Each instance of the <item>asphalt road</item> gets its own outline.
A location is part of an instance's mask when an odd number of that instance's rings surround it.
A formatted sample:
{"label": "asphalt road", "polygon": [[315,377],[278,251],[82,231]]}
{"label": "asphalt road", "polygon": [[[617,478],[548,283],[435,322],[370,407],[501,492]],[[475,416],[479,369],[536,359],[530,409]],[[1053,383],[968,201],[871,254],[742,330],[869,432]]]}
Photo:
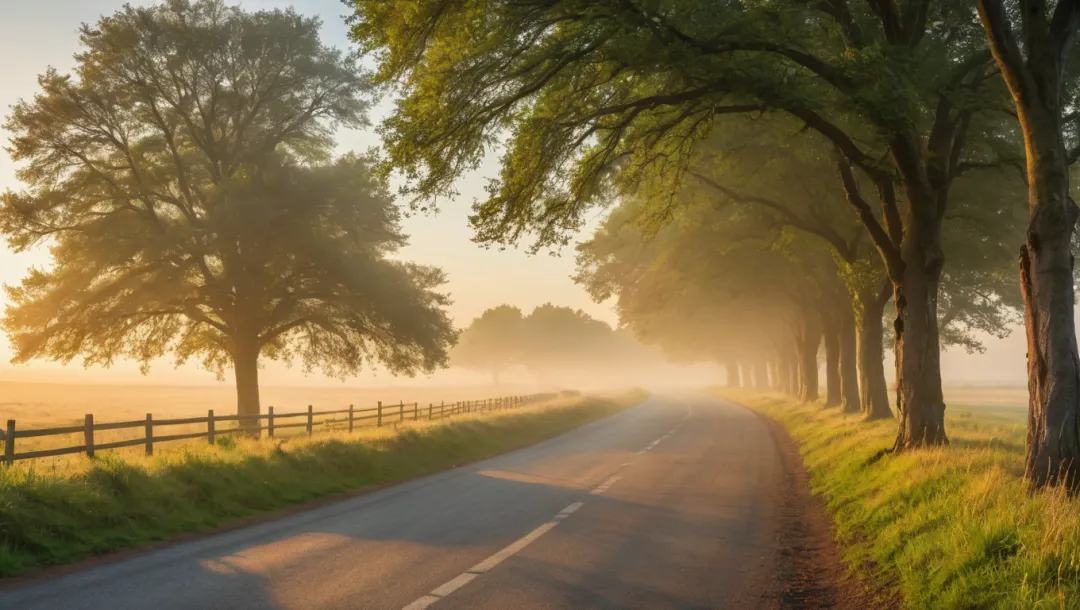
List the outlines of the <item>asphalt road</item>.
{"label": "asphalt road", "polygon": [[1,593],[0,608],[27,610],[320,609],[417,609],[754,608],[768,605],[769,583],[775,581],[777,493],[783,469],[767,427],[753,414],[740,407],[698,395],[653,398],[639,406],[531,448],[255,526],[181,544]]}

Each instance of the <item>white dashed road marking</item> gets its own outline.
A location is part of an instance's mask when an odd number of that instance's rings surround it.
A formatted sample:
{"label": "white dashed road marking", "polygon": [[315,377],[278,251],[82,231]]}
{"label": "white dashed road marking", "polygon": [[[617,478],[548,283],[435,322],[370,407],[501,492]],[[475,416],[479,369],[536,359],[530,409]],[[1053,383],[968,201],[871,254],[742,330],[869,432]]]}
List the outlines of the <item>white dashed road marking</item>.
{"label": "white dashed road marking", "polygon": [[[512,543],[459,575],[409,604],[401,610],[423,610],[454,592],[519,552],[538,538],[559,525],[559,521],[564,520],[583,506],[586,502],[578,501],[567,506],[551,520],[541,525],[525,536]],[[663,440],[675,432],[691,416],[692,408],[688,406],[687,414],[679,424],[638,452],[639,455],[648,452]],[[604,493],[616,482],[620,479],[620,475],[613,475],[589,493],[595,495]],[[621,464],[619,469],[631,466],[631,461]]]}

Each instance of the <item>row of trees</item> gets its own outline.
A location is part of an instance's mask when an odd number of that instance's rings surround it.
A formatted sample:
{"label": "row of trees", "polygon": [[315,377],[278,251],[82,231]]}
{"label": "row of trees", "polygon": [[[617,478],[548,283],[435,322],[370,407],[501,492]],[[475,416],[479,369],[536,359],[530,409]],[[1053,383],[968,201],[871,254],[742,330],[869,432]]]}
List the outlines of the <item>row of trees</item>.
{"label": "row of trees", "polygon": [[[578,247],[579,280],[598,301],[616,297],[621,319],[643,339],[663,345],[672,356],[712,359],[727,364],[732,379],[738,370],[749,371],[754,383],[785,389],[807,401],[818,399],[819,351],[825,351],[825,404],[873,418],[891,417],[883,360],[883,347],[895,340],[883,318],[892,293],[879,260],[849,213],[837,181],[821,180],[832,170],[830,149],[796,133],[798,126],[732,117],[722,120],[692,166],[693,180],[678,192],[677,213],[657,219],[655,214],[671,205],[668,200],[629,199],[617,208],[592,239]],[[1022,300],[1013,278],[1013,261],[1005,244],[1022,231],[1023,209],[1016,195],[1024,185],[1015,172],[971,175],[957,181],[955,208],[944,223],[950,230],[944,246],[952,262],[939,297],[938,326],[943,346],[957,346],[975,352],[984,349],[977,337],[987,334],[1002,336],[1021,319]]]}
{"label": "row of trees", "polygon": [[[1030,417],[1027,474],[1034,486],[1058,483],[1080,488],[1080,368],[1073,317],[1072,236],[1077,213],[1069,193],[1069,165],[1078,158],[1076,96],[1080,83],[1068,67],[1080,18],[1080,3],[991,0],[898,0],[746,3],[709,0],[679,2],[552,0],[545,2],[438,0],[353,0],[352,37],[377,63],[376,81],[403,91],[383,129],[391,167],[402,171],[418,201],[450,193],[459,174],[475,165],[505,135],[502,169],[471,217],[479,242],[511,244],[532,233],[535,247],[564,244],[592,208],[621,195],[656,205],[646,216],[665,222],[683,213],[683,190],[695,180],[710,141],[734,117],[759,122],[755,134],[779,129],[801,148],[803,137],[833,171],[817,174],[821,183],[830,182],[850,212],[841,222],[825,221],[840,259],[863,272],[863,243],[892,295],[899,425],[893,449],[899,451],[947,443],[940,366],[945,295],[965,292],[953,286],[979,265],[961,268],[963,239],[955,222],[963,197],[959,182],[973,173],[1021,167],[1028,194],[1028,221],[1020,268],[1029,356]],[[971,203],[989,214],[1013,207],[998,197]],[[716,190],[730,200],[760,198],[719,181]],[[883,301],[881,287],[867,280],[866,304]],[[985,293],[988,301],[1009,300],[1005,290]]]}
{"label": "row of trees", "polygon": [[610,376],[626,377],[630,373],[654,367],[662,361],[658,354],[642,345],[625,329],[614,329],[582,311],[550,304],[538,306],[526,317],[516,306],[502,305],[486,310],[462,331],[457,344],[451,352],[450,365],[492,374],[493,383],[498,384],[502,373],[515,367],[523,367],[532,373],[541,384],[550,385],[561,382],[583,383],[596,382]]}

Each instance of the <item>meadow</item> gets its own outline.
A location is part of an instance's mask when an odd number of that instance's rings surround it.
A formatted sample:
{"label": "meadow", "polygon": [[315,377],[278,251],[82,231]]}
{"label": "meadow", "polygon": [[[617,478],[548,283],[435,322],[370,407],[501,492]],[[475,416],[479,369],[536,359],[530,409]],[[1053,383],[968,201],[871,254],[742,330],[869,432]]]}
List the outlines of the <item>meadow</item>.
{"label": "meadow", "polygon": [[719,394],[765,413],[783,424],[798,444],[811,477],[812,490],[826,501],[851,570],[900,592],[912,609],[1021,609],[1080,608],[1080,500],[1070,499],[1057,489],[1028,495],[1022,476],[1026,421],[1026,390],[1019,388],[959,388],[946,392],[948,447],[881,456],[881,450],[890,446],[895,432],[896,421],[867,422],[815,404],[801,405],[787,396],[718,389]]}
{"label": "meadow", "polygon": [[[86,414],[93,414],[97,423],[142,420],[149,412],[157,419],[192,417],[205,417],[211,408],[217,416],[236,414],[235,391],[230,385],[212,386],[122,385],[0,382],[0,428],[6,420],[15,419],[19,430],[82,425]],[[352,403],[357,409],[375,407],[380,400],[387,406],[415,402],[425,407],[432,403],[478,400],[509,395],[522,395],[534,392],[533,388],[509,385],[501,386],[478,385],[439,387],[265,387],[260,390],[264,407],[273,406],[277,413],[302,412],[311,404],[317,411],[346,408]],[[82,441],[81,433],[20,439],[17,444],[19,452],[79,445]],[[139,438],[144,434],[140,428],[97,432],[97,443],[104,443]],[[205,424],[170,427],[169,435],[205,431]],[[302,433],[302,429],[280,430],[279,435],[289,436]],[[129,448],[127,452],[139,452],[140,448]]]}
{"label": "meadow", "polygon": [[0,470],[0,576],[10,576],[35,567],[53,565],[164,540],[182,533],[203,531],[239,519],[262,515],[309,501],[412,478],[535,443],[637,404],[647,395],[639,390],[612,394],[561,398],[515,410],[461,416],[446,420],[407,422],[391,427],[360,429],[355,434],[331,433],[285,439],[251,439],[224,437],[214,446],[203,443],[181,443],[147,458],[136,453],[104,452],[94,459],[78,456],[45,464],[28,460]]}

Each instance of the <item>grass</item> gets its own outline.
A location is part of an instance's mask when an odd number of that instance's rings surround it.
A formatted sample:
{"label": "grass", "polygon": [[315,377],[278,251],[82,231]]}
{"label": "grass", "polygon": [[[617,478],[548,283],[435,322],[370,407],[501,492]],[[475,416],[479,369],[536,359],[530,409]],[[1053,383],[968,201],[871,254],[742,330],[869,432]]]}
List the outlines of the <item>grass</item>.
{"label": "grass", "polygon": [[216,446],[185,444],[150,458],[107,452],[92,460],[83,457],[43,469],[31,462],[0,470],[0,576],[11,576],[35,567],[54,565],[164,540],[182,533],[203,531],[239,519],[272,512],[304,502],[427,474],[545,440],[638,403],[646,394],[636,391],[617,395],[563,399],[547,405],[432,423],[410,421],[397,428],[368,429],[352,435],[332,434],[284,442],[252,439],[224,440]]}
{"label": "grass", "polygon": [[871,457],[893,441],[895,421],[869,423],[817,405],[800,405],[787,397],[724,390],[717,393],[760,411],[781,422],[797,442],[809,472],[813,491],[825,498],[851,569],[898,590],[912,609],[1052,609],[1080,608],[1080,503],[1057,490],[1028,495],[1023,482],[1024,410],[1005,404],[964,404],[963,397],[951,397],[947,420],[950,447],[887,456],[873,463]]}
{"label": "grass", "polygon": [[[18,430],[83,425],[85,414],[92,413],[98,423],[143,420],[148,412],[156,419],[204,417],[211,408],[219,415],[234,414],[236,409],[235,387],[227,384],[212,386],[169,386],[145,384],[107,385],[0,381],[0,427],[9,419],[16,420]],[[476,400],[516,394],[530,394],[534,389],[510,386],[412,387],[278,387],[270,385],[260,388],[262,405],[274,405],[277,413],[306,411],[309,404],[317,411],[343,409],[352,404],[358,409],[375,407],[380,400],[389,408],[395,408],[399,402],[439,405],[441,401],[451,404],[461,400]],[[82,445],[82,433],[18,439],[17,452]],[[99,444],[142,437],[142,428],[96,432],[96,440]],[[172,426],[161,430],[160,435],[205,431],[205,424],[189,426]],[[219,424],[219,429],[229,424]]]}

